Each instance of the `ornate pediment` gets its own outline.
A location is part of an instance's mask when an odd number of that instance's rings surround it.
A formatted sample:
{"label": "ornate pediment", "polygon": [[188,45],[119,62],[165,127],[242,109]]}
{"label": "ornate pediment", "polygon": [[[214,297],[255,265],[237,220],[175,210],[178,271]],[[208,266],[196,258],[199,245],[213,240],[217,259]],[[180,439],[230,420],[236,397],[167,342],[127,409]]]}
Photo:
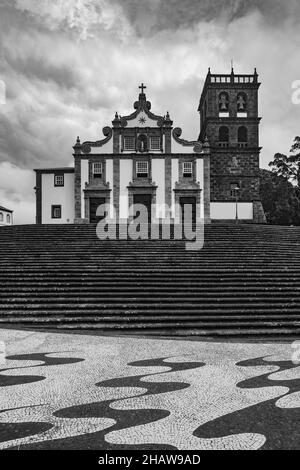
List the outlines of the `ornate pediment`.
{"label": "ornate pediment", "polygon": [[138,101],[135,101],[133,106],[135,111],[130,114],[131,115],[121,116],[116,113],[115,118],[112,122],[113,127],[139,127],[143,128],[150,127],[171,127],[173,123],[170,118],[169,113],[164,116],[157,115],[151,112],[151,102],[147,100],[144,91],[146,87],[143,83],[140,87],[142,91],[139,95]]}
{"label": "ornate pediment", "polygon": [[74,155],[83,154],[85,159],[91,154],[101,154],[143,153],[195,153],[200,154],[209,153],[209,145],[207,141],[203,143],[196,141],[189,141],[181,137],[182,131],[179,127],[173,128],[173,123],[168,112],[163,116],[154,114],[151,110],[151,102],[146,100],[146,95],[144,91],[146,87],[143,83],[140,87],[141,91],[138,96],[138,100],[133,103],[134,111],[130,114],[122,116],[116,112],[112,123],[112,127],[108,126],[103,128],[104,138],[96,141],[86,141],[81,144],[78,138],[74,148]]}

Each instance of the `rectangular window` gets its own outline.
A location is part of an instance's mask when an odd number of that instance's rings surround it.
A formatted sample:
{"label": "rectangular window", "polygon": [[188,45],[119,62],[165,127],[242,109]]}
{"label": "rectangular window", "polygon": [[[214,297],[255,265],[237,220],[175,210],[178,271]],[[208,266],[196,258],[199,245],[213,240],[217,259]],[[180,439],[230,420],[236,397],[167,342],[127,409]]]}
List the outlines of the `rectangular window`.
{"label": "rectangular window", "polygon": [[160,150],[160,137],[152,136],[154,137],[150,137],[150,149],[153,150]]}
{"label": "rectangular window", "polygon": [[146,161],[139,161],[137,162],[136,163],[136,173],[137,177],[148,177],[148,162]]}
{"label": "rectangular window", "polygon": [[183,162],[183,177],[192,177],[192,162]]}
{"label": "rectangular window", "polygon": [[135,150],[135,138],[132,136],[124,136],[124,150]]}
{"label": "rectangular window", "polygon": [[54,186],[64,186],[64,174],[55,174],[54,177]]}
{"label": "rectangular window", "polygon": [[239,192],[239,184],[237,183],[232,183],[230,186],[230,193],[231,197],[235,197],[236,198],[238,196]]}
{"label": "rectangular window", "polygon": [[60,219],[61,217],[61,205],[52,205],[51,208],[51,217],[54,219]]}
{"label": "rectangular window", "polygon": [[102,162],[94,162],[93,165],[93,177],[96,178],[102,178],[103,176],[103,167]]}

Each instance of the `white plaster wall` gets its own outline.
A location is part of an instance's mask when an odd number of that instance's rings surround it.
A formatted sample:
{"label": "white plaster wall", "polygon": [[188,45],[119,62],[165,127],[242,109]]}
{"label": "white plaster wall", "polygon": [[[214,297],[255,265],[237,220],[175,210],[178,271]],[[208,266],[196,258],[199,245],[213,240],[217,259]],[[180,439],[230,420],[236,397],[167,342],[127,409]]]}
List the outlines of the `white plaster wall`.
{"label": "white plaster wall", "polygon": [[89,182],[88,181],[88,160],[86,160],[82,159],[81,162],[81,216],[82,218],[86,217],[85,210],[84,192],[83,191],[85,188],[85,183]]}
{"label": "white plaster wall", "polygon": [[120,159],[120,199],[119,203],[120,211],[120,218],[128,218],[128,189],[127,187],[132,179],[132,159]]}
{"label": "white plaster wall", "polygon": [[[100,147],[92,147],[89,155],[98,154],[112,154],[113,152],[113,136],[107,143]],[[103,135],[103,139],[105,138]],[[101,138],[102,140],[102,137]]]}
{"label": "white plaster wall", "polygon": [[179,154],[185,153],[190,154],[188,153],[194,154],[193,148],[195,147],[193,146],[184,146],[176,142],[174,138],[172,136],[171,143],[171,152],[176,154],[177,153],[181,153]]}
{"label": "white plaster wall", "polygon": [[[157,127],[157,120],[150,119],[145,112],[141,111],[137,116],[135,119],[128,121],[128,127],[137,127],[141,128],[152,127]],[[142,123],[138,121],[142,118],[146,119],[145,120],[145,123]]]}
{"label": "white plaster wall", "polygon": [[[210,207],[211,215],[211,219],[220,220],[224,219],[229,220],[236,218],[236,204],[233,202],[215,203],[211,203]],[[251,220],[253,219],[253,203],[238,203],[238,219]]]}
{"label": "white plaster wall", "polygon": [[[0,226],[9,226],[13,224],[13,214],[9,212],[5,211],[1,209],[0,212],[2,215],[3,213],[3,221],[0,220]],[[10,217],[10,222],[7,222],[7,215],[11,216]]]}
{"label": "white plaster wall", "polygon": [[[64,173],[64,187],[54,187],[54,173],[46,173],[42,175],[42,224],[73,223],[74,221],[74,173]],[[51,205],[62,205],[62,215],[61,219],[51,219]]]}
{"label": "white plaster wall", "polygon": [[172,193],[171,197],[172,205],[171,215],[174,219],[175,215],[175,194],[173,190],[175,189],[175,183],[178,181],[179,177],[179,159],[177,158],[172,158],[171,161],[171,171],[172,177],[171,182],[171,189]]}
{"label": "white plaster wall", "polygon": [[165,160],[161,159],[154,158],[152,161],[152,181],[157,185],[156,196],[156,218],[165,218]]}
{"label": "white plaster wall", "polygon": [[106,182],[109,183],[109,188],[111,189],[110,194],[110,205],[109,216],[112,220],[114,217],[114,216],[113,195],[113,159],[111,158],[107,159],[106,160]]}

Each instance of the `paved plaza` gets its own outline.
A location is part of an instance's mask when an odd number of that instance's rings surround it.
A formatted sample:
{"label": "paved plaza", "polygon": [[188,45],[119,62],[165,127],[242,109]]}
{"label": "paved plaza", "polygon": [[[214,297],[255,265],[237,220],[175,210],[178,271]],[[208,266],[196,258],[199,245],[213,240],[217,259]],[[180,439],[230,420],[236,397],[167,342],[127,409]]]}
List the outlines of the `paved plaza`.
{"label": "paved plaza", "polygon": [[97,335],[2,329],[0,333],[0,449],[95,449],[100,450],[137,449],[167,449],[190,450],[220,449],[300,449],[300,366],[292,358],[292,340],[286,342],[222,341]]}

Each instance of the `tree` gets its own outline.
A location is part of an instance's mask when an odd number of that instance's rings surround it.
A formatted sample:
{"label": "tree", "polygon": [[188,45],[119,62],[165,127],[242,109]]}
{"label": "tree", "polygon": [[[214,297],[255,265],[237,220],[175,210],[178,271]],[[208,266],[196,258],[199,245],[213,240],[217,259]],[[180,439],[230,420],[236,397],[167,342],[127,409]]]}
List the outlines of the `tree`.
{"label": "tree", "polygon": [[282,225],[300,225],[300,192],[299,188],[292,184],[287,177],[273,171],[264,170],[260,170],[260,195],[262,203],[268,223]]}
{"label": "tree", "polygon": [[300,189],[300,138],[298,135],[295,139],[290,151],[292,153],[288,156],[280,153],[276,153],[273,161],[269,163],[272,172],[279,177],[282,177],[289,181],[294,182]]}

